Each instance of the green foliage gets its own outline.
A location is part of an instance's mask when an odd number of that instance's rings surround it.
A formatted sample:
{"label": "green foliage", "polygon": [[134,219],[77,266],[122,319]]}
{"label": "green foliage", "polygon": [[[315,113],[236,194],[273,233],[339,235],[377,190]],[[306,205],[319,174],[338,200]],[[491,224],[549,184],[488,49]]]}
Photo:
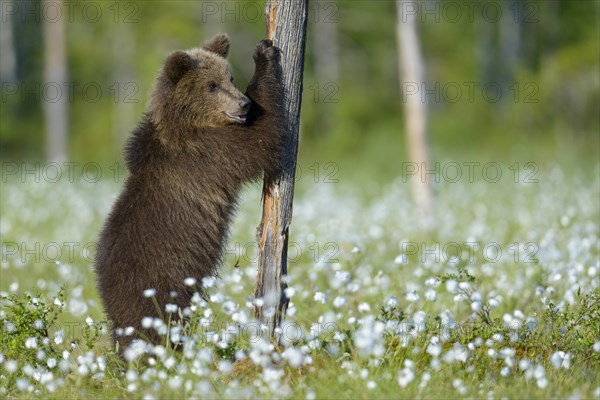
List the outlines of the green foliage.
{"label": "green foliage", "polygon": [[447,273],[442,275],[438,275],[437,279],[443,283],[445,283],[450,280],[454,280],[458,282],[475,282],[476,278],[472,275],[469,272],[466,268],[462,267],[458,267],[456,273]]}
{"label": "green foliage", "polygon": [[[550,396],[567,397],[576,392],[583,398],[596,395],[599,358],[600,292],[596,285],[597,230],[589,221],[597,220],[597,187],[585,186],[586,174],[539,169],[539,182],[526,187],[489,184],[468,183],[446,186],[438,195],[440,223],[434,231],[420,227],[406,192],[395,182],[368,199],[336,194],[329,185],[315,189],[311,174],[300,181],[306,188],[296,199],[294,239],[305,252],[289,265],[288,285],[295,289],[287,318],[305,333],[292,343],[272,344],[252,337],[240,327],[252,322],[251,296],[256,270],[249,258],[226,262],[220,277],[195,304],[185,326],[168,325],[162,345],[123,360],[115,353],[99,301],[89,259],[81,254],[59,263],[20,254],[7,254],[1,283],[2,348],[0,355],[0,392],[8,398],[131,397],[182,398],[197,394],[212,398],[255,397],[394,398],[400,392],[407,397],[445,398],[451,396],[544,398]],[[66,231],[84,241],[93,241],[118,189],[118,184],[10,182],[2,204],[7,242],[17,244],[29,236],[26,249],[34,249],[33,243],[72,242]],[[398,263],[399,244],[407,238],[430,249],[432,243],[463,242],[477,228],[482,238],[508,249],[513,242],[553,236],[533,263],[516,262],[511,256],[489,265],[477,251],[468,263],[407,257],[406,263]],[[246,194],[231,241],[247,244],[259,215],[259,191]],[[323,262],[325,250],[322,242],[316,260],[313,246],[317,240],[337,243],[335,261]],[[187,339],[178,351],[173,348],[174,334]],[[87,214],[72,214],[82,204],[90,206]],[[35,217],[39,224],[32,230],[24,221]],[[65,330],[62,342],[53,341],[58,330]],[[493,307],[490,301],[500,295],[504,299]],[[35,330],[38,319],[47,330]],[[426,295],[430,289],[437,294],[434,300]],[[471,306],[479,298],[481,308]],[[46,201],[48,193],[57,201]],[[12,324],[19,329],[5,329]]]}
{"label": "green foliage", "polygon": [[7,314],[3,317],[2,342],[2,348],[6,358],[16,358],[36,364],[36,354],[38,350],[38,345],[51,357],[59,357],[59,352],[55,347],[51,333],[62,311],[65,299],[64,290],[60,290],[50,305],[39,292],[34,296],[27,293],[21,295],[13,294],[6,296],[0,296],[0,304]]}
{"label": "green foliage", "polygon": [[[482,16],[480,3],[471,19],[463,7],[463,17],[454,22],[444,12],[446,4],[434,1],[426,7],[439,12],[422,13],[419,26],[427,70],[427,86],[441,95],[430,103],[430,134],[434,160],[443,158],[452,149],[474,149],[478,152],[537,147],[547,148],[545,155],[559,148],[564,151],[561,140],[573,141],[571,135],[581,141],[579,150],[589,153],[590,141],[597,141],[598,121],[595,115],[600,103],[597,71],[599,67],[596,4],[581,2],[562,2],[554,8],[545,1],[495,2],[509,18],[518,18],[522,45],[515,66],[508,66],[502,55],[501,22],[487,22]],[[106,163],[119,159],[122,143],[145,109],[153,80],[166,54],[175,49],[195,47],[217,31],[229,31],[233,41],[231,60],[237,81],[243,87],[253,72],[251,57],[253,45],[264,36],[264,21],[249,10],[263,10],[260,4],[237,3],[159,2],[100,3],[104,17],[92,24],[80,11],[67,24],[69,80],[77,85],[69,102],[70,159]],[[317,2],[311,5],[305,66],[301,153],[322,155],[329,160],[343,163],[348,154],[357,154],[384,173],[394,167],[390,160],[405,159],[403,131],[403,103],[397,63],[395,2]],[[2,107],[2,159],[36,161],[43,158],[44,136],[43,101],[27,96],[8,96]],[[23,23],[16,12],[13,23],[18,65],[17,85],[25,87],[43,83],[43,52],[41,37],[41,19],[28,18]],[[337,33],[339,76],[332,78],[322,77],[316,67],[319,49],[316,23],[332,25]],[[486,102],[478,88],[474,102],[466,101],[465,82],[496,83],[502,85],[503,95],[500,102]],[[463,98],[457,102],[449,101],[443,94],[446,84],[456,84],[463,88]],[[99,101],[89,101],[82,88],[95,83],[102,91]],[[208,13],[206,7],[217,5],[217,13]],[[489,35],[487,48],[480,43],[484,35]],[[134,82],[134,92],[124,87],[127,82]],[[129,94],[132,103],[123,102]]]}
{"label": "green foliage", "polygon": [[[598,340],[600,332],[600,289],[598,288],[591,292],[584,294],[578,291],[577,296],[578,303],[574,308],[567,303],[562,310],[549,300],[546,309],[538,314],[541,322],[539,327],[528,334],[538,343],[544,343],[547,351],[557,348],[565,349],[566,351],[585,352]],[[600,354],[591,353],[589,357],[600,362]]]}
{"label": "green foliage", "polygon": [[[600,354],[588,352],[598,338],[597,330],[600,325],[600,289],[584,295],[578,294],[579,301],[577,306],[560,311],[549,301],[547,309],[537,315],[535,325],[525,325],[518,329],[505,326],[497,318],[492,321],[466,321],[455,326],[443,345],[444,351],[451,351],[457,342],[465,346],[478,340],[495,342],[500,338],[519,337],[510,341],[517,359],[540,360],[549,358],[557,348],[570,353],[578,361],[577,368],[581,376],[591,378],[595,367],[600,361]],[[345,373],[344,368],[362,368],[380,380],[381,384],[375,393],[369,391],[369,395],[387,396],[394,392],[389,390],[396,386],[395,374],[407,359],[415,360],[417,377],[430,372],[427,366],[433,358],[427,347],[432,339],[444,336],[437,318],[435,323],[429,324],[426,330],[418,332],[414,337],[412,346],[415,350],[408,352],[399,335],[387,332],[385,349],[380,366],[374,369],[357,355],[353,339],[356,334],[356,327],[342,329],[346,338],[341,344],[341,357],[332,357],[329,348],[335,341],[323,337],[321,346],[312,352],[313,366],[307,369],[285,368],[289,379],[297,385],[298,394],[315,379],[321,380]],[[56,322],[62,310],[61,304],[68,301],[61,290],[54,299],[54,306],[46,304],[41,295],[2,296],[2,307],[6,311],[2,351],[5,359],[15,359],[34,368],[45,365],[48,359],[60,359],[63,346],[55,346],[49,329],[36,327],[42,320],[49,328]],[[77,378],[76,371],[63,368],[61,373],[88,395],[95,393],[114,396],[124,396],[134,370],[137,377],[157,367],[154,357],[129,364],[129,372],[125,375],[124,364],[109,351],[102,364],[105,385],[99,385],[97,381]],[[470,355],[467,363],[473,366],[469,373],[487,390],[493,389],[506,394],[512,393],[511,382],[523,378],[523,372],[517,372],[514,378],[501,378],[501,371],[506,364],[501,360],[488,357],[489,349],[496,349],[496,343],[474,350]],[[345,397],[360,390],[360,384],[333,379],[332,385],[316,386],[321,396],[333,390],[341,390],[340,396]],[[85,324],[89,327],[72,343],[85,343],[90,349],[95,346],[100,335],[102,324]],[[249,347],[233,342],[229,348],[215,347],[215,365],[222,360],[234,362],[236,350],[250,351]],[[395,307],[382,306],[377,321],[403,323],[406,315]],[[238,364],[236,375],[240,383],[250,383],[261,370],[257,366]],[[468,375],[449,364],[442,365],[437,374],[451,380],[462,379],[468,381]],[[182,366],[189,361],[177,351],[169,350],[160,363],[166,362],[166,374],[175,374],[175,370],[168,366],[167,356],[174,356]],[[441,380],[437,387],[429,387],[425,393],[435,396],[452,389],[450,382]],[[225,395],[230,378],[214,380],[213,385],[219,397]],[[2,384],[12,394],[16,380],[24,375],[8,373],[4,368],[2,374],[11,379]],[[473,278],[463,270],[456,274],[449,274],[441,280]],[[163,396],[172,396],[179,391],[173,386],[171,391],[161,391]],[[37,348],[30,348],[31,338],[37,338]],[[10,321],[17,329],[7,331],[6,324]],[[199,348],[213,347],[214,343],[204,342]],[[46,390],[43,379],[37,386],[38,390]],[[532,395],[538,393],[532,386],[525,390]],[[406,389],[408,393],[415,393],[416,387],[412,385]],[[334,389],[341,383],[345,388]],[[281,356],[283,348],[275,351]],[[40,358],[40,351],[46,354]]]}
{"label": "green foliage", "polygon": [[[13,294],[6,296],[0,296],[0,306],[3,311],[1,344],[2,352],[5,360],[17,360],[34,368],[40,365],[45,366],[47,358],[57,360],[61,359],[61,351],[54,341],[55,324],[61,314],[65,298],[64,291],[60,290],[50,305],[40,292],[34,296],[25,292],[21,295]],[[0,373],[3,377],[5,387],[9,390],[13,389],[18,375],[6,373],[6,363],[1,363],[0,368]]]}

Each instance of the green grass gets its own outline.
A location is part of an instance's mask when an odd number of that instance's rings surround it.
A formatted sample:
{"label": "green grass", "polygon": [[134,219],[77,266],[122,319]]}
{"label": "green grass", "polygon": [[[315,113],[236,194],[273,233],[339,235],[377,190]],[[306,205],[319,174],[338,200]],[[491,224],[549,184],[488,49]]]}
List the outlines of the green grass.
{"label": "green grass", "polygon": [[[223,329],[248,327],[253,315],[251,296],[257,276],[252,241],[260,214],[258,186],[245,191],[219,279],[208,292],[210,301],[196,303],[192,322],[182,333],[193,342],[182,352],[168,350],[123,363],[110,343],[92,269],[93,245],[103,220],[120,186],[112,182],[44,182],[9,180],[2,187],[2,246],[1,285],[2,353],[0,365],[0,392],[8,398],[182,398],[186,397],[249,398],[451,398],[460,396],[502,398],[597,397],[600,359],[600,310],[598,226],[598,170],[563,169],[549,163],[538,165],[537,183],[513,182],[509,164],[501,164],[508,177],[493,184],[483,179],[436,184],[436,214],[430,221],[420,217],[410,198],[410,182],[399,178],[383,185],[359,186],[343,174],[336,183],[314,178],[299,180],[291,235],[294,252],[290,250],[289,285],[295,290],[287,320],[305,332],[301,340],[272,347],[243,332],[224,340]],[[502,258],[481,250],[492,245],[502,249]],[[471,255],[464,242],[479,243]],[[451,244],[462,246],[454,259]],[[63,331],[62,341],[54,342],[56,331]],[[211,331],[222,334],[213,342]]]}

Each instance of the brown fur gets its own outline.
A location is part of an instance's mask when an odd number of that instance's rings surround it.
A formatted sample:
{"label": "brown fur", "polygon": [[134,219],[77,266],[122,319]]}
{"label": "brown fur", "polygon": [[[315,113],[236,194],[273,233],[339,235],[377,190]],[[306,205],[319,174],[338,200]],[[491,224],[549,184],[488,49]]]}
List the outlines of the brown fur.
{"label": "brown fur", "polygon": [[[224,58],[229,51],[229,40],[226,35],[218,35],[200,48],[172,53],[157,78],[149,109],[127,143],[125,153],[129,175],[101,233],[95,265],[99,290],[109,319],[115,328],[134,327],[141,337],[146,337],[155,342],[159,339],[153,330],[142,330],[141,321],[144,316],[155,317],[159,315],[152,300],[143,296],[143,290],[152,288],[157,291],[156,298],[163,314],[166,303],[176,304],[182,309],[188,306],[193,293],[199,290],[203,277],[214,276],[222,260],[223,247],[234,211],[238,192],[243,183],[259,179],[263,173],[275,175],[280,167],[282,113],[280,80],[277,76],[278,51],[269,40],[260,41],[254,53],[256,70],[244,96],[232,83],[230,66]],[[123,348],[136,336],[122,337],[115,334],[114,339]],[[196,277],[198,287],[185,287],[183,280],[188,277]],[[246,122],[232,119],[226,115],[243,115],[247,111]],[[173,291],[177,293],[175,298],[169,294]]]}

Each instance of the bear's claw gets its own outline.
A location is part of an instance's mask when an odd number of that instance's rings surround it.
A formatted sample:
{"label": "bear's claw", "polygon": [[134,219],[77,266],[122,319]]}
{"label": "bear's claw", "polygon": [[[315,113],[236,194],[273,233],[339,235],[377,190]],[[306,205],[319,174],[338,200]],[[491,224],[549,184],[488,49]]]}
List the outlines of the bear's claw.
{"label": "bear's claw", "polygon": [[266,39],[260,41],[256,47],[253,55],[253,59],[257,62],[263,57],[269,61],[277,61],[281,51],[278,47],[274,46],[272,40]]}

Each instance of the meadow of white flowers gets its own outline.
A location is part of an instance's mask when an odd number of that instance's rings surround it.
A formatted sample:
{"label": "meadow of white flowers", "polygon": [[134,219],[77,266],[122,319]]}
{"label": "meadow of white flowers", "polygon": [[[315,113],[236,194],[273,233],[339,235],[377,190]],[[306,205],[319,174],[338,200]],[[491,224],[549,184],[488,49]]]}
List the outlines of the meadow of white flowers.
{"label": "meadow of white flowers", "polygon": [[[0,358],[0,393],[17,397],[73,397],[200,398],[309,397],[540,397],[600,397],[600,369],[599,194],[598,174],[566,173],[558,167],[541,170],[536,183],[469,181],[436,185],[435,215],[423,219],[412,204],[409,184],[399,179],[384,186],[372,186],[300,182],[294,206],[287,295],[291,301],[278,343],[273,343],[253,318],[256,300],[252,296],[257,274],[254,232],[260,217],[260,191],[254,187],[244,193],[219,278],[204,278],[208,298],[196,297],[186,311],[170,307],[164,313],[181,312],[191,316],[193,323],[187,327],[171,326],[159,319],[145,318],[143,324],[165,334],[165,344],[157,347],[138,342],[125,351],[125,361],[120,361],[111,347],[95,285],[92,262],[98,231],[120,187],[113,182],[60,182],[10,181],[3,184],[1,204],[2,218],[1,311],[3,342]],[[172,351],[167,343],[183,342],[182,351]],[[139,295],[153,296],[152,287]]]}

